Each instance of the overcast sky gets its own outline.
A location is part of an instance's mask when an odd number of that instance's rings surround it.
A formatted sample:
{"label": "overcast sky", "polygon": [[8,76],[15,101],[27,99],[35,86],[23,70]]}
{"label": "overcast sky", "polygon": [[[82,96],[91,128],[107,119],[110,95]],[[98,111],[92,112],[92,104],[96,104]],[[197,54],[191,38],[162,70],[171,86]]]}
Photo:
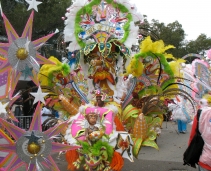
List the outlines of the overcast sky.
{"label": "overcast sky", "polygon": [[137,6],[138,7],[141,14],[147,15],[148,21],[151,21],[151,19],[155,19],[160,21],[158,22],[163,22],[166,24],[171,23],[177,20],[182,26],[186,34],[187,34],[186,39],[189,40],[194,40],[202,33],[206,34],[208,36],[206,37],[211,37],[211,0],[133,0],[134,2]]}

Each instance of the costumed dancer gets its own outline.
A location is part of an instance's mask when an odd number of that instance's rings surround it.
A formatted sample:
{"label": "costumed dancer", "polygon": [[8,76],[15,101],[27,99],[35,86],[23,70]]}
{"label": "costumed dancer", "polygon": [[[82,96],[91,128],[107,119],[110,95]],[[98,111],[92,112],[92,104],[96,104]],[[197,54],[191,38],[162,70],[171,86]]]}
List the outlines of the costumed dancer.
{"label": "costumed dancer", "polygon": [[191,122],[191,118],[185,107],[185,105],[187,102],[187,100],[185,98],[176,96],[176,101],[175,99],[173,103],[168,104],[169,109],[172,110],[172,119],[175,121],[177,121],[178,128],[178,132],[181,133],[185,134],[187,131],[187,123],[190,123]]}
{"label": "costumed dancer", "polygon": [[[201,156],[200,156],[198,164],[199,171],[210,171],[211,169],[211,95],[207,94],[203,96],[203,98],[199,101],[200,105],[201,113],[199,119],[199,123],[198,121],[199,126],[198,127],[202,137],[204,141],[204,144]],[[196,132],[197,122],[197,117],[195,116],[194,118],[190,136],[188,144],[190,144],[190,143],[194,136]]]}

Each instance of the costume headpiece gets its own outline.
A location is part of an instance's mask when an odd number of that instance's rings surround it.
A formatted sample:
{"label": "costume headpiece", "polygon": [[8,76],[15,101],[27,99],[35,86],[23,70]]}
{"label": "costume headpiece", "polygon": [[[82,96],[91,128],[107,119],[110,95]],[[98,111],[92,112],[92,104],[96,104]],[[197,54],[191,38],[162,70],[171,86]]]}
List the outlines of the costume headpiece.
{"label": "costume headpiece", "polygon": [[104,101],[105,101],[106,97],[107,99],[107,94],[103,92],[99,89],[98,89],[93,92],[95,93],[93,97],[93,98],[100,97],[101,97],[101,100]]}
{"label": "costume headpiece", "polygon": [[[138,34],[138,26],[134,26],[134,22],[139,21],[140,23],[143,19],[142,15],[139,13],[135,5],[132,5],[129,1],[125,2],[124,0],[113,1],[109,0],[95,0],[84,2],[83,0],[74,1],[68,10],[66,14],[65,26],[64,33],[66,42],[71,42],[68,48],[71,52],[83,48],[88,44],[95,42],[100,44],[102,51],[106,48],[110,49],[109,44],[104,45],[111,36],[114,39],[118,40],[126,45],[126,46],[131,47],[136,41]],[[93,46],[87,48],[88,51],[92,50],[96,45],[92,44]]]}
{"label": "costume headpiece", "polygon": [[92,114],[100,115],[100,110],[97,109],[99,108],[87,108],[85,111],[86,116],[87,115]]}
{"label": "costume headpiece", "polygon": [[200,103],[201,106],[211,106],[211,95],[209,94],[205,94],[202,98],[199,103]]}

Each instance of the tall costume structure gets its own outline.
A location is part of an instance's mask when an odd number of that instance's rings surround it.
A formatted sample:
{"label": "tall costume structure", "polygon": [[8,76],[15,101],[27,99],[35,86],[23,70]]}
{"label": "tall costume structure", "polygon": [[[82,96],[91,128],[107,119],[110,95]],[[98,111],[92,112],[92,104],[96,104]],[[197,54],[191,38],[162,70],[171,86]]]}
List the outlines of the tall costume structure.
{"label": "tall costume structure", "polygon": [[[11,134],[15,141],[10,140],[1,130],[0,133],[9,143],[0,145],[0,150],[8,152],[6,159],[0,163],[1,167],[11,159],[6,169],[13,170],[24,164],[28,170],[39,170],[45,167],[55,170],[59,170],[51,156],[52,152],[65,151],[69,170],[76,170],[83,166],[85,170],[107,171],[111,170],[120,171],[124,164],[124,157],[133,162],[133,157],[137,158],[142,146],[149,146],[158,149],[155,139],[161,133],[160,129],[163,119],[163,115],[168,112],[168,99],[172,99],[177,95],[183,96],[195,111],[195,103],[191,96],[184,88],[188,88],[192,93],[192,90],[184,81],[193,83],[191,79],[185,79],[179,75],[173,75],[184,60],[177,60],[170,54],[165,53],[168,49],[175,48],[171,45],[165,46],[162,40],[153,42],[150,37],[146,37],[140,44],[140,53],[134,54],[131,50],[132,45],[137,43],[138,33],[138,27],[133,23],[142,21],[142,17],[135,6],[128,1],[120,0],[116,1],[108,0],[76,0],[67,10],[65,18],[64,40],[68,45],[68,61],[63,63],[53,56],[48,59],[41,56],[37,50],[55,33],[31,42],[32,25],[34,10],[31,14],[21,37],[18,36],[2,11],[2,15],[7,32],[9,43],[0,43],[0,70],[0,76],[3,80],[0,85],[0,114],[3,114],[0,124]],[[14,90],[21,75],[25,78],[29,78],[34,82],[38,89],[37,93],[31,93],[34,97],[34,103],[38,103],[29,131],[22,130],[4,119],[12,119],[17,121],[9,109],[13,103],[21,94],[13,95]],[[60,113],[60,120],[56,126],[45,131],[41,129],[40,117],[41,109],[46,102]],[[60,133],[65,136],[65,143],[56,143],[52,140]],[[29,9],[33,8],[37,11],[38,0],[27,1],[30,5]],[[171,64],[167,62],[167,58],[171,58],[175,61]]]}

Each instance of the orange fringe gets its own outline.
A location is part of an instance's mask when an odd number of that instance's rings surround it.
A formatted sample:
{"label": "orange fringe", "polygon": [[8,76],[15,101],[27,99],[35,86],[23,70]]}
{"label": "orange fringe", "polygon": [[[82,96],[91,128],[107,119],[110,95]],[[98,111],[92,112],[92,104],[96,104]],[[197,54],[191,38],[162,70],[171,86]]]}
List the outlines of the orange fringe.
{"label": "orange fringe", "polygon": [[122,168],[124,164],[124,160],[121,155],[121,154],[115,151],[114,152],[113,157],[110,165],[111,169],[115,171],[121,171]]}
{"label": "orange fringe", "polygon": [[115,115],[114,122],[116,126],[116,131],[125,131],[123,124],[122,124],[117,116],[116,117]]}
{"label": "orange fringe", "polygon": [[75,162],[79,157],[79,155],[77,151],[75,150],[70,150],[66,152],[66,160],[68,163],[68,170],[75,171],[76,169],[73,164],[73,162]]}
{"label": "orange fringe", "polygon": [[180,100],[178,96],[176,96],[177,103],[178,102],[180,102]]}

